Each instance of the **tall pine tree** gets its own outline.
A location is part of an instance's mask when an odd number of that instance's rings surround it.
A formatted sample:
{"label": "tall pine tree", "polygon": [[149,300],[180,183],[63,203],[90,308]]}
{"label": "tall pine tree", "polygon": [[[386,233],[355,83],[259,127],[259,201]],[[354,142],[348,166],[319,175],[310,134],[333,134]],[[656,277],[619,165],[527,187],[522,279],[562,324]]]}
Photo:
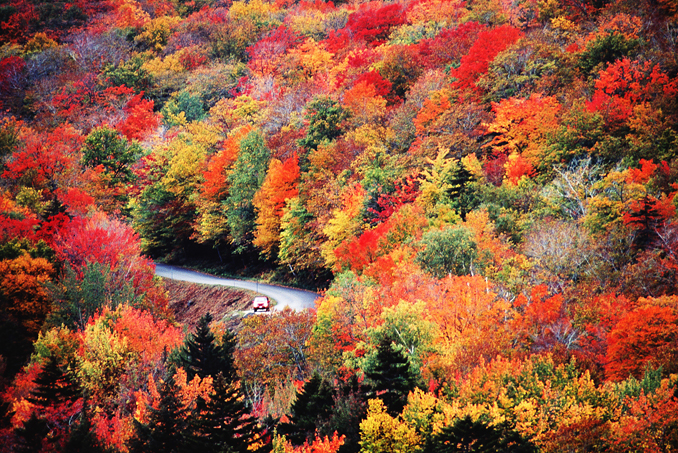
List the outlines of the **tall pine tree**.
{"label": "tall pine tree", "polygon": [[228,329],[222,338],[222,345],[217,344],[214,334],[209,330],[209,325],[212,320],[211,314],[207,313],[200,319],[195,333],[188,336],[174,361],[185,370],[189,381],[197,375],[201,378],[208,376],[215,377],[220,372],[229,384],[236,379],[236,373],[234,365],[233,353],[235,348],[235,337]]}
{"label": "tall pine tree", "polygon": [[[41,451],[37,446],[42,445],[46,448],[59,450],[65,440],[70,428],[69,423],[70,416],[77,412],[76,403],[80,396],[80,390],[68,371],[63,370],[56,355],[49,355],[34,382],[35,386],[27,400],[36,406],[31,418],[15,430],[14,434],[17,442],[16,452]],[[62,416],[46,416],[47,408],[59,408],[55,412]]]}
{"label": "tall pine tree", "polygon": [[200,319],[195,333],[189,336],[175,358],[176,364],[184,368],[190,381],[195,375],[204,378],[210,375],[213,379],[213,390],[207,401],[199,397],[194,413],[191,415],[192,449],[201,453],[218,452],[246,452],[248,448],[261,434],[256,418],[252,416],[241,395],[233,355],[236,343],[235,336],[229,331],[224,332],[220,346],[209,327],[212,318],[209,312]]}
{"label": "tall pine tree", "polygon": [[179,389],[173,376],[169,375],[164,381],[159,392],[160,399],[158,408],[148,407],[149,413],[148,422],[144,424],[134,419],[135,433],[129,443],[129,452],[134,453],[186,453],[195,451],[190,444],[191,434],[188,413],[179,396]]}
{"label": "tall pine tree", "polygon": [[105,447],[99,440],[93,429],[92,421],[88,405],[84,404],[78,419],[77,425],[71,430],[70,435],[64,449],[65,452],[72,453],[106,453],[111,450]]}
{"label": "tall pine tree", "polygon": [[310,380],[305,383],[302,389],[297,395],[295,400],[291,407],[291,413],[290,422],[282,423],[278,426],[278,433],[286,435],[293,444],[300,445],[307,441],[312,442],[317,431],[322,435],[331,435],[323,429],[323,425],[327,425],[333,411],[334,401],[334,389],[315,372]]}
{"label": "tall pine tree", "polygon": [[13,451],[19,453],[37,453],[42,451],[43,442],[49,433],[50,431],[46,421],[33,413],[29,419],[23,422],[22,426],[15,429],[14,434],[14,442]]}
{"label": "tall pine tree", "polygon": [[199,398],[197,405],[195,427],[196,435],[194,444],[201,453],[220,453],[224,452],[239,453],[246,453],[248,449],[259,437],[261,433],[258,427],[256,417],[251,415],[240,393],[238,385],[225,378],[220,372],[213,380],[213,391],[209,396],[209,402]]}
{"label": "tall pine tree", "polygon": [[383,400],[389,414],[396,415],[401,413],[406,403],[409,392],[416,388],[418,379],[411,368],[409,360],[403,352],[394,348],[393,340],[386,334],[379,343],[375,360],[365,371],[365,375],[372,383],[372,395]]}
{"label": "tall pine tree", "polygon": [[32,391],[28,401],[38,406],[47,407],[74,401],[81,395],[78,386],[73,380],[68,372],[64,372],[59,363],[59,359],[54,355],[50,355],[35,380],[36,387]]}
{"label": "tall pine tree", "polygon": [[465,452],[488,453],[533,453],[537,451],[533,444],[526,440],[505,422],[500,424],[491,426],[483,420],[473,421],[470,415],[458,420],[452,425],[445,427],[428,441],[425,449],[425,453],[442,453]]}

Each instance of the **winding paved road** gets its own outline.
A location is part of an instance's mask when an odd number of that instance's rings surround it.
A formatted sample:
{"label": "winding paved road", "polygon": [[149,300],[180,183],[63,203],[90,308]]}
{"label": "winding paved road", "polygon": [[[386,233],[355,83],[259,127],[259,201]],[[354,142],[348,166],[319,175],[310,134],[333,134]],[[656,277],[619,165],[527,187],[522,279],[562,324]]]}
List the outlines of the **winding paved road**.
{"label": "winding paved road", "polygon": [[296,311],[300,311],[309,308],[315,308],[315,301],[319,296],[317,293],[296,289],[254,282],[241,280],[222,278],[209,275],[175,266],[156,263],[156,275],[165,278],[194,283],[214,285],[221,285],[245,289],[257,292],[267,296],[277,302],[274,310],[280,310],[287,306]]}

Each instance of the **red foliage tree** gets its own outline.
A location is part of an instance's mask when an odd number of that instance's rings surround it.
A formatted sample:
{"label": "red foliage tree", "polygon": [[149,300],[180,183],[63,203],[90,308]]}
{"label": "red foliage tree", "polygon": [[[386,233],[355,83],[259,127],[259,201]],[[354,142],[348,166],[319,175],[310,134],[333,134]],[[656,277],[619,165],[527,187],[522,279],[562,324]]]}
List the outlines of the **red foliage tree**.
{"label": "red foliage tree", "polygon": [[523,33],[519,30],[509,25],[503,25],[490,30],[484,30],[479,32],[476,40],[471,47],[466,55],[462,57],[460,66],[451,71],[451,75],[457,79],[452,85],[454,88],[479,92],[480,90],[475,84],[479,77],[487,72],[489,65],[499,53],[522,37]]}
{"label": "red foliage tree", "polygon": [[678,94],[678,80],[671,80],[666,73],[662,71],[658,65],[652,65],[650,61],[642,63],[624,58],[613,63],[601,71],[595,86],[596,90],[587,106],[590,111],[600,112],[604,117],[609,128],[616,128],[622,125],[633,113],[634,106],[644,102],[651,102],[656,100],[663,102],[668,99],[674,99]]}
{"label": "red foliage tree", "polygon": [[129,140],[142,140],[147,137],[149,133],[157,129],[161,122],[159,114],[154,112],[154,101],[143,99],[143,92],[129,100],[123,109],[124,114],[126,115],[124,119],[116,125],[116,129],[121,133]]}
{"label": "red foliage tree", "polygon": [[394,192],[386,194],[380,194],[377,200],[378,209],[368,208],[368,212],[376,216],[373,221],[378,223],[388,220],[402,205],[414,202],[420,193],[418,186],[418,180],[413,177],[407,177],[406,179],[396,182]]}
{"label": "red foliage tree", "polygon": [[155,267],[151,260],[141,255],[141,246],[139,236],[126,224],[118,220],[111,218],[100,212],[96,212],[88,218],[76,218],[72,221],[61,225],[55,233],[52,245],[59,258],[74,268],[78,274],[87,262],[97,262],[110,266],[112,271],[121,273],[133,283],[136,295],[144,295],[144,303],[145,307],[159,314],[167,314],[167,296],[153,280]]}
{"label": "red foliage tree", "polygon": [[345,29],[353,39],[364,41],[372,46],[377,46],[385,42],[389,35],[392,28],[405,23],[406,19],[404,12],[404,8],[401,4],[395,3],[384,5],[380,2],[369,2],[360,5],[359,9],[350,15],[347,23]]}
{"label": "red foliage tree", "polygon": [[301,37],[284,26],[280,26],[265,37],[259,40],[253,45],[247,48],[247,52],[250,58],[248,66],[254,73],[263,75],[279,73],[282,68],[279,63],[280,59],[288,50],[302,42]]}
{"label": "red foliage tree", "polygon": [[579,335],[578,331],[573,327],[564,298],[561,294],[549,295],[547,285],[540,285],[533,287],[529,299],[520,293],[514,302],[514,307],[518,313],[512,321],[512,329],[521,343],[525,346],[535,351],[549,350],[557,346],[568,348],[574,345]]}
{"label": "red foliage tree", "polygon": [[467,22],[455,28],[443,30],[434,38],[425,39],[420,43],[421,51],[426,58],[430,67],[443,67],[453,62],[458,61],[469,52],[478,37],[479,33],[486,30],[485,26],[476,22]]}
{"label": "red foliage tree", "polygon": [[22,184],[38,189],[45,189],[53,191],[58,187],[67,187],[76,181],[68,181],[69,176],[74,175],[79,166],[79,152],[83,142],[83,136],[70,125],[63,125],[58,127],[51,132],[40,134],[28,130],[24,137],[24,144],[11,156],[1,177],[14,181],[21,180]]}
{"label": "red foliage tree", "polygon": [[608,378],[616,380],[622,380],[632,376],[640,378],[649,364],[655,367],[664,366],[664,372],[669,373],[675,372],[678,361],[678,315],[673,308],[665,306],[650,305],[635,309],[621,318],[609,335],[606,371]]}

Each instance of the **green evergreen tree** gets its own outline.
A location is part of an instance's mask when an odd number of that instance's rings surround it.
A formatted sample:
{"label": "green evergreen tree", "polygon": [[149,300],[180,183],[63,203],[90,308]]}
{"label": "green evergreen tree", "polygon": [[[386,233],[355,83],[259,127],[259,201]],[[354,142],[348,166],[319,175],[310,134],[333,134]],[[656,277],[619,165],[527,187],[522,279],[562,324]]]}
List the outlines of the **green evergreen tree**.
{"label": "green evergreen tree", "polygon": [[36,387],[32,391],[28,401],[38,406],[47,407],[76,400],[80,395],[80,390],[76,383],[73,381],[69,372],[64,372],[59,363],[59,359],[54,355],[50,355],[35,380]]}
{"label": "green evergreen tree", "polygon": [[451,173],[449,181],[451,188],[446,192],[451,202],[451,206],[458,212],[462,220],[466,220],[466,215],[474,209],[478,205],[479,199],[473,184],[475,179],[472,173],[468,170],[464,164],[460,163]]}
{"label": "green evergreen tree", "polygon": [[23,425],[15,430],[14,435],[14,446],[12,451],[18,453],[38,453],[42,451],[43,440],[44,440],[50,431],[46,421],[33,413],[29,419],[23,423]]}
{"label": "green evergreen tree", "polygon": [[307,441],[312,442],[315,436],[316,431],[322,435],[331,435],[326,428],[332,414],[334,402],[334,390],[318,373],[314,373],[310,380],[305,383],[301,391],[297,393],[296,399],[291,407],[290,422],[280,424],[278,428],[279,433],[287,436],[292,443],[300,445]]}
{"label": "green evergreen tree", "polygon": [[190,445],[191,433],[187,410],[183,405],[178,393],[179,390],[173,376],[169,375],[163,382],[159,391],[160,400],[158,409],[148,406],[149,413],[148,422],[144,424],[134,419],[135,433],[129,443],[129,452],[134,453],[185,453],[194,451]]}
{"label": "green evergreen tree", "polygon": [[106,453],[112,450],[103,447],[96,434],[92,429],[91,416],[87,404],[85,404],[81,412],[76,426],[71,431],[67,442],[63,451],[70,453]]}
{"label": "green evergreen tree", "polygon": [[229,330],[223,335],[221,347],[217,342],[214,334],[209,330],[209,325],[212,320],[211,314],[207,312],[199,321],[195,333],[187,336],[184,345],[179,351],[175,360],[177,365],[183,367],[190,381],[196,375],[202,378],[209,376],[215,377],[220,372],[229,384],[236,380],[236,373],[234,365],[233,352],[235,348],[235,337]]}
{"label": "green evergreen tree", "polygon": [[60,406],[75,402],[80,396],[80,390],[78,386],[72,379],[69,372],[63,370],[59,363],[59,359],[54,355],[49,355],[42,369],[34,381],[35,386],[27,400],[37,406],[38,408],[25,423],[14,431],[17,445],[17,451],[24,452],[37,452],[41,450],[43,444],[51,444],[53,448],[62,441],[65,428],[69,425],[63,420],[49,420],[40,416],[41,408]]}
{"label": "green evergreen tree", "polygon": [[386,406],[388,413],[394,416],[401,413],[407,401],[408,394],[417,387],[417,377],[411,368],[408,357],[400,350],[394,348],[393,340],[386,334],[380,341],[377,348],[375,360],[364,371],[366,376],[372,384],[371,396],[380,398]]}
{"label": "green evergreen tree", "polygon": [[490,426],[482,420],[473,421],[470,416],[458,420],[452,425],[444,428],[427,443],[425,453],[451,453],[456,452],[479,453],[534,453],[538,450],[528,441],[524,439],[514,430],[504,423],[494,426]]}
{"label": "green evergreen tree", "polygon": [[213,389],[208,402],[202,399],[198,400],[195,427],[196,434],[194,442],[195,450],[204,453],[245,453],[261,433],[258,427],[256,417],[252,416],[243,399],[238,386],[219,372],[213,380]]}
{"label": "green evergreen tree", "polygon": [[358,453],[360,450],[360,422],[365,419],[367,414],[368,389],[358,378],[354,373],[347,381],[339,385],[336,389],[335,401],[327,432],[332,433],[336,430],[339,435],[345,435],[344,445],[340,448],[340,453]]}

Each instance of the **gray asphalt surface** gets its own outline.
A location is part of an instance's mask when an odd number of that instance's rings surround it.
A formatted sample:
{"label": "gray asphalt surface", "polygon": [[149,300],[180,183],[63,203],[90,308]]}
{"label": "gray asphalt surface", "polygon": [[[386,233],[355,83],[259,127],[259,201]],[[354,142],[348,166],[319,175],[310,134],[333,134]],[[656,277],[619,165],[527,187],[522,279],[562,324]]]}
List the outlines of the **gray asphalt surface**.
{"label": "gray asphalt surface", "polygon": [[290,307],[292,310],[299,311],[310,308],[315,308],[315,300],[320,296],[314,292],[284,287],[241,280],[222,278],[209,275],[175,266],[156,263],[156,275],[164,278],[200,284],[219,285],[245,289],[257,292],[267,296],[276,301],[275,310],[281,310],[285,307]]}

